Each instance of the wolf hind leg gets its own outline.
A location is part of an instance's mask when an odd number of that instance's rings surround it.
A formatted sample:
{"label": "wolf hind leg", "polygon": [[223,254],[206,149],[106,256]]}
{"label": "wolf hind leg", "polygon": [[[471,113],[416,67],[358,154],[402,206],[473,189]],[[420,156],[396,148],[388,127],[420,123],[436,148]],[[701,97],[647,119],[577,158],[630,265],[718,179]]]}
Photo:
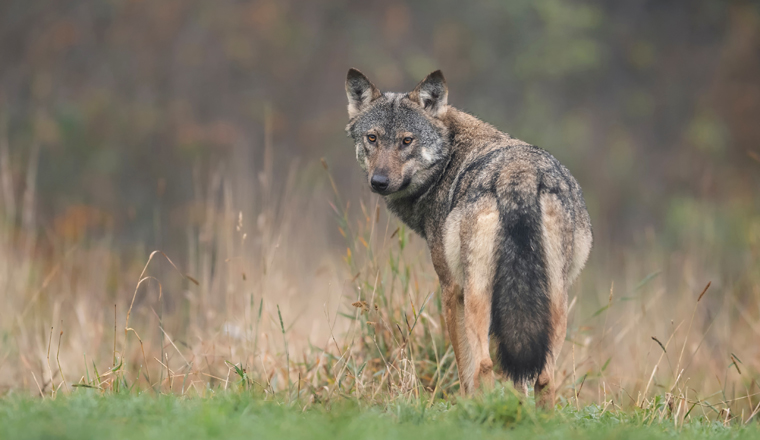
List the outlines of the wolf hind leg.
{"label": "wolf hind leg", "polygon": [[551,410],[554,406],[555,402],[555,382],[554,380],[555,366],[564,342],[566,334],[567,317],[566,308],[566,304],[562,303],[562,307],[557,307],[553,312],[554,328],[555,332],[552,338],[552,356],[547,362],[545,367],[536,380],[534,391],[535,393],[536,406],[540,408]]}
{"label": "wolf hind leg", "polygon": [[497,245],[499,229],[499,213],[494,200],[482,200],[476,207],[475,215],[466,217],[474,220],[462,223],[462,252],[464,263],[464,314],[467,339],[472,352],[472,358],[470,368],[472,372],[472,385],[474,389],[491,389],[494,383],[493,364],[489,350],[489,334],[490,330],[493,288],[493,279],[495,271],[496,259],[495,253]]}
{"label": "wolf hind leg", "polygon": [[487,390],[492,388],[494,383],[493,370],[493,363],[489,351],[489,332],[491,308],[490,303],[490,295],[486,295],[484,291],[470,290],[465,293],[464,304],[465,328],[468,344],[471,349],[472,354],[469,367],[472,377],[471,384],[473,391],[482,388]]}
{"label": "wolf hind leg", "polygon": [[535,383],[534,393],[535,391],[536,407],[548,410],[554,409],[553,408],[555,400],[554,377],[554,362],[547,362],[547,363],[544,369],[539,375]]}
{"label": "wolf hind leg", "polygon": [[544,368],[537,377],[534,390],[537,408],[553,409],[555,401],[555,385],[554,380],[555,366],[565,339],[567,324],[567,283],[565,274],[568,266],[565,243],[568,237],[573,235],[567,231],[567,224],[564,220],[561,205],[556,196],[545,195],[541,196],[542,219],[542,232],[549,283],[549,290],[551,301],[551,324],[552,332],[550,342],[550,356]]}

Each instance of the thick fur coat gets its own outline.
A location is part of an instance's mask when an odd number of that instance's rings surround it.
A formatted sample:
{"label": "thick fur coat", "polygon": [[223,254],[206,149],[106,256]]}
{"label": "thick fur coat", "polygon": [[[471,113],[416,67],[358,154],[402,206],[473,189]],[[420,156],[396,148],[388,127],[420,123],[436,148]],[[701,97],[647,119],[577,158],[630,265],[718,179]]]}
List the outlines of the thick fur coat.
{"label": "thick fur coat", "polygon": [[496,339],[496,357],[503,371],[523,390],[529,381],[535,381],[536,401],[538,406],[551,407],[554,401],[554,366],[566,334],[567,290],[585,264],[592,245],[591,224],[580,187],[568,170],[546,151],[516,139],[486,123],[447,104],[448,88],[440,70],[429,75],[410,93],[381,93],[361,72],[351,68],[346,81],[350,122],[346,128],[355,145],[357,162],[366,173],[369,186],[386,200],[388,208],[412,229],[426,239],[442,287],[446,324],[455,352],[461,387],[465,394],[493,383],[493,364],[489,351],[489,335]]}

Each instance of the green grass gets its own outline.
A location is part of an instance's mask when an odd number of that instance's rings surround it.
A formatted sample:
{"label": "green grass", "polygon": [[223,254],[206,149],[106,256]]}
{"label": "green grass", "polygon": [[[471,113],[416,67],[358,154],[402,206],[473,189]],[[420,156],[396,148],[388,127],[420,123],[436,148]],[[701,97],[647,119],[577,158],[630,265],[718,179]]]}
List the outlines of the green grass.
{"label": "green grass", "polygon": [[336,402],[329,407],[317,405],[304,410],[300,404],[288,404],[264,399],[260,395],[228,392],[205,398],[188,398],[174,395],[130,394],[103,395],[92,390],[83,390],[46,401],[27,397],[9,396],[0,400],[0,439],[167,439],[171,438],[194,439],[299,439],[390,439],[533,438],[705,438],[760,438],[759,424],[723,426],[720,422],[694,420],[678,430],[667,416],[662,422],[643,412],[604,411],[593,405],[578,411],[569,407],[559,409],[552,415],[533,411],[531,402],[523,402],[503,388],[481,398],[461,400],[455,405],[441,402],[429,408],[421,403],[391,403],[384,406],[361,407],[348,399]]}

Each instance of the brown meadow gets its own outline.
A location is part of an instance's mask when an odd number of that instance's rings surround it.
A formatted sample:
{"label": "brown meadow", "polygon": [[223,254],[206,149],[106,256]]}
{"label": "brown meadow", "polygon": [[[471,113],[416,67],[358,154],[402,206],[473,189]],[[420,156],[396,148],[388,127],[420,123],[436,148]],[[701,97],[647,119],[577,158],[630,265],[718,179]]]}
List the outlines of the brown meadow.
{"label": "brown meadow", "polygon": [[[91,215],[72,215],[83,220],[48,231],[34,224],[34,163],[29,163],[27,184],[18,202],[11,196],[19,191],[7,177],[2,179],[6,220],[0,236],[0,277],[4,284],[0,314],[0,385],[4,393],[29,393],[47,398],[85,386],[106,393],[128,390],[203,396],[231,389],[292,401],[306,407],[348,398],[368,405],[402,399],[457,400],[459,387],[453,353],[445,335],[437,282],[423,243],[387,214],[378,197],[344,198],[323,159],[324,186],[307,193],[299,189],[299,167],[294,163],[281,187],[272,186],[272,161],[266,162],[254,179],[243,173],[229,173],[222,167],[211,173],[207,188],[198,188],[187,228],[187,250],[184,255],[169,255],[139,247],[128,252],[118,248],[106,235],[88,236]],[[695,414],[726,422],[746,423],[758,413],[760,394],[758,380],[760,320],[760,274],[756,262],[760,248],[758,224],[750,225],[745,248],[723,246],[709,233],[721,214],[706,207],[691,206],[686,229],[707,231],[692,242],[674,247],[650,230],[627,248],[598,240],[589,263],[571,292],[568,336],[556,371],[560,405],[599,405],[605,412],[641,407],[652,420],[667,416],[682,424]],[[344,245],[337,247],[330,238],[337,228]]]}

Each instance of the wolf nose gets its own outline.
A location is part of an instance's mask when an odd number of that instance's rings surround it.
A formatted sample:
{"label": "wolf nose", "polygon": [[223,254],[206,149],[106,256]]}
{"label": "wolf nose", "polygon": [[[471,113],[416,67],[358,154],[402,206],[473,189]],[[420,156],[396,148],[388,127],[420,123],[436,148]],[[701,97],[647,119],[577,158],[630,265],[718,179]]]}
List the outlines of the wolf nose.
{"label": "wolf nose", "polygon": [[389,184],[389,179],[386,175],[374,174],[371,179],[371,185],[374,190],[380,192],[384,191],[388,188]]}

